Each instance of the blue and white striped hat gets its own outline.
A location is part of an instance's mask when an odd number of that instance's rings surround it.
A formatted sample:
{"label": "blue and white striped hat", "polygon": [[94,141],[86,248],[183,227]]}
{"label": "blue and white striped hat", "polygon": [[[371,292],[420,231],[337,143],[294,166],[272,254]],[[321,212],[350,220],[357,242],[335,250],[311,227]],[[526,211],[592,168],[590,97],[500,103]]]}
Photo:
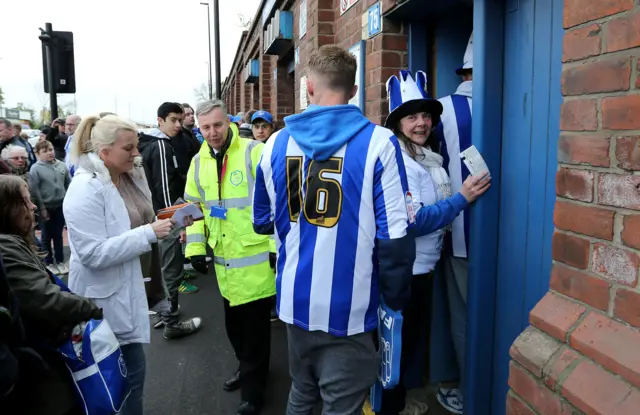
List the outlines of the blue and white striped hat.
{"label": "blue and white striped hat", "polygon": [[461,75],[464,70],[473,70],[473,32],[472,32],[469,40],[467,46],[463,59],[463,65],[456,69],[456,74]]}
{"label": "blue and white striped hat", "polygon": [[389,114],[385,122],[385,127],[389,128],[393,128],[402,117],[419,112],[425,112],[430,113],[434,127],[440,123],[440,119],[443,109],[442,104],[438,101],[430,97],[427,91],[427,78],[425,72],[421,71],[417,71],[415,81],[408,70],[400,70],[400,79],[394,75],[389,78],[386,85],[389,102]]}

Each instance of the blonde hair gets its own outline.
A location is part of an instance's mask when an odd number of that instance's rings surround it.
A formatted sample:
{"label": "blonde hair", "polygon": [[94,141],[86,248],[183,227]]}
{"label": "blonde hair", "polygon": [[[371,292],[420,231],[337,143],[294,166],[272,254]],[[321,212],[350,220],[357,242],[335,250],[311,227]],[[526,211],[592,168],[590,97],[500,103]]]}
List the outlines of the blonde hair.
{"label": "blonde hair", "polygon": [[118,134],[123,131],[130,131],[137,134],[137,129],[136,125],[115,115],[107,115],[103,117],[97,116],[91,116],[84,119],[80,123],[76,132],[73,137],[72,160],[77,161],[81,155],[93,152],[98,153],[103,149],[112,145],[118,138]]}
{"label": "blonde hair", "polygon": [[355,78],[357,70],[357,62],[355,57],[351,53],[344,49],[335,45],[325,45],[311,52],[309,59],[308,66],[309,71],[326,79],[326,85],[329,89],[342,91],[350,94],[355,84]]}

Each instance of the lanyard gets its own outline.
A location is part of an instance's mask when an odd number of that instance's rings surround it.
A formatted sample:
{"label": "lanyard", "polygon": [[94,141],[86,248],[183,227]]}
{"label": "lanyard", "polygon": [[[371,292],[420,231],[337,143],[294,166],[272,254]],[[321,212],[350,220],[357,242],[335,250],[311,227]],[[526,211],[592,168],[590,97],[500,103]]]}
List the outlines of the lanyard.
{"label": "lanyard", "polygon": [[229,155],[225,154],[223,159],[223,163],[220,174],[218,178],[218,196],[219,206],[222,206],[223,203],[222,198],[222,185],[223,179],[225,175],[227,166],[228,156]]}

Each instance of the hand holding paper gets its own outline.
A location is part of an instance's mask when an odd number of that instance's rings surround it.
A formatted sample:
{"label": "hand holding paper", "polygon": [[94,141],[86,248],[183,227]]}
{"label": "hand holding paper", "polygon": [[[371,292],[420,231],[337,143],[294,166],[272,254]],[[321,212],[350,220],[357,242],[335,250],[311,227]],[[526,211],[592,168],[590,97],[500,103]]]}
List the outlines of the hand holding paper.
{"label": "hand holding paper", "polygon": [[460,192],[470,204],[472,203],[488,190],[490,186],[491,178],[487,165],[475,146],[472,145],[461,153],[460,156],[470,173],[470,174],[464,182],[460,191]]}
{"label": "hand holding paper", "polygon": [[194,204],[188,204],[179,209],[173,214],[172,219],[180,228],[191,226],[195,221],[200,220],[204,218],[203,214],[199,207]]}

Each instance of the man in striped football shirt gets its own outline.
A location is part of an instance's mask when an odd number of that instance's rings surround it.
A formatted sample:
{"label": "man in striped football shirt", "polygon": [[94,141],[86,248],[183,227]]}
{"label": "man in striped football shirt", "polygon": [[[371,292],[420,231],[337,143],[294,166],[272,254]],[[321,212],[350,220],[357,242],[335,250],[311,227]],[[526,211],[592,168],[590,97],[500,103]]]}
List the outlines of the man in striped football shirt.
{"label": "man in striped football shirt", "polygon": [[406,233],[414,218],[405,170],[398,142],[391,131],[370,122],[355,105],[346,105],[357,91],[355,80],[357,66],[355,58],[345,50],[331,44],[313,51],[309,59],[307,88],[311,106],[301,114],[285,118],[286,127],[267,141],[256,175],[253,215],[254,229],[259,234],[275,234],[277,246],[277,306],[279,318],[287,324],[290,371],[293,380],[287,411],[287,415],[310,414],[318,398],[322,396],[325,414],[356,414],[360,411],[369,389],[376,379],[379,364],[374,338],[380,296],[391,309],[402,310],[408,298],[415,252],[415,241]]}

